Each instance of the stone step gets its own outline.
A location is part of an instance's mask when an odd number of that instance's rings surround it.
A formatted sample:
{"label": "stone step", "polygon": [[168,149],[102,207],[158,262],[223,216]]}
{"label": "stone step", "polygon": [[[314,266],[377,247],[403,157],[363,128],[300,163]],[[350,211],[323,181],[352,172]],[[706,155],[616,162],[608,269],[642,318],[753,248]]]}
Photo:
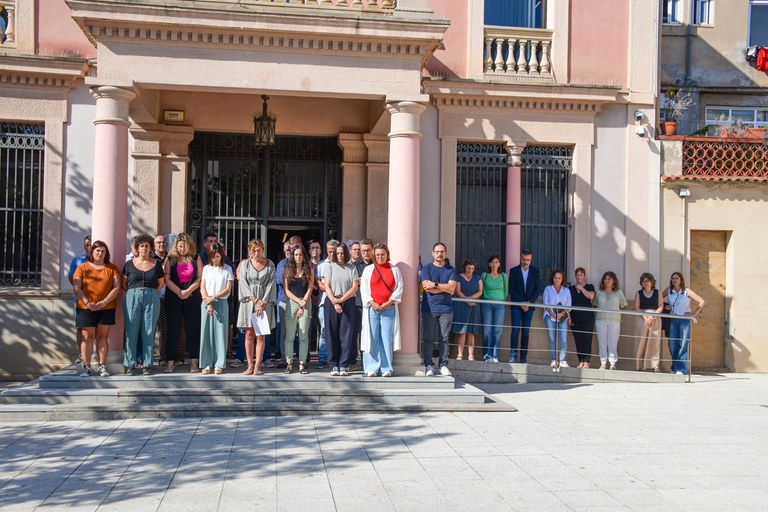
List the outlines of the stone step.
{"label": "stone step", "polygon": [[100,405],[80,404],[36,405],[22,404],[0,405],[0,421],[52,421],[117,420],[139,418],[216,417],[265,416],[341,414],[390,414],[436,412],[516,412],[515,408],[503,402],[488,401],[482,404],[446,403],[414,404],[392,404],[349,402],[319,403],[242,403],[220,404],[191,403],[151,404],[104,404]]}
{"label": "stone step", "polygon": [[246,376],[239,372],[220,375],[210,375],[182,373],[167,374],[157,373],[147,376],[112,375],[108,377],[80,377],[73,367],[40,377],[39,384],[41,388],[59,389],[64,388],[88,389],[127,388],[202,388],[209,389],[218,388],[230,390],[274,389],[278,388],[295,389],[436,389],[449,390],[455,388],[455,380],[451,377],[436,376],[430,378],[411,376],[398,376],[390,378],[370,378],[358,373],[345,377],[331,377],[326,373],[303,375],[297,373],[286,375],[277,372],[256,376]]}
{"label": "stone step", "polygon": [[143,404],[210,403],[222,404],[243,403],[265,404],[270,403],[324,403],[413,404],[446,403],[486,404],[486,394],[479,389],[469,386],[452,389],[405,389],[401,388],[385,389],[318,389],[262,388],[248,390],[240,389],[230,390],[222,388],[207,389],[199,388],[151,388],[147,389],[133,388],[75,389],[70,388],[54,389],[28,385],[7,390],[0,394],[0,404],[27,404],[31,405],[52,404],[91,404],[95,405],[118,404]]}

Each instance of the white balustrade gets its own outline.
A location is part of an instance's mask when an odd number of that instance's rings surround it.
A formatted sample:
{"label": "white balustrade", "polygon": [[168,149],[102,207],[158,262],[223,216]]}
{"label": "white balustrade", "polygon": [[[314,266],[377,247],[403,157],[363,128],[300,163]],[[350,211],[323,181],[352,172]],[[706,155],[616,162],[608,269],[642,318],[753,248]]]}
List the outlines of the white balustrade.
{"label": "white balustrade", "polygon": [[15,45],[15,2],[11,1],[0,3],[0,10],[5,10],[7,14],[7,25],[5,28],[5,41],[1,44],[13,46]]}
{"label": "white balustrade", "polygon": [[485,42],[484,73],[488,75],[496,75],[518,77],[540,77],[552,79],[551,70],[550,50],[552,38],[552,31],[545,29],[533,29],[527,28],[490,26],[485,28]]}

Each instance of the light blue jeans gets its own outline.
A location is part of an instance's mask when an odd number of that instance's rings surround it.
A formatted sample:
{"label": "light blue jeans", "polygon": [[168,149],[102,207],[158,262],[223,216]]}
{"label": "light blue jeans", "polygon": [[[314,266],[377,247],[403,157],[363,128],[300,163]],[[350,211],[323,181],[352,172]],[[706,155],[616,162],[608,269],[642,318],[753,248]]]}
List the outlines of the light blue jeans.
{"label": "light blue jeans", "polygon": [[137,351],[140,342],[143,358],[143,365],[146,369],[153,365],[153,352],[155,332],[160,311],[160,299],[158,291],[154,288],[133,288],[128,290],[123,304],[125,329],[124,350],[124,365],[128,368],[136,367],[137,360]]}
{"label": "light blue jeans", "polygon": [[325,328],[324,313],[324,304],[318,308],[318,327],[320,332],[318,342],[318,363],[326,363],[329,358],[327,340],[327,333]]}
{"label": "light blue jeans", "polygon": [[668,343],[672,361],[670,369],[674,372],[680,372],[687,373],[688,363],[688,354],[691,328],[690,321],[686,319],[676,319],[672,318],[670,322],[670,330]]}
{"label": "light blue jeans", "polygon": [[[212,302],[214,313],[211,317],[207,313],[207,307],[204,301],[201,304],[201,334],[199,360],[199,366],[202,368],[209,367],[222,369],[226,369],[227,338],[229,311],[226,299],[220,299]],[[189,356],[194,358],[194,354]]]}
{"label": "light blue jeans", "polygon": [[483,303],[481,306],[481,310],[483,326],[483,335],[484,359],[494,358],[498,359],[499,353],[501,346],[501,340],[504,318],[504,305]]}
{"label": "light blue jeans", "polygon": [[558,360],[557,355],[557,349],[556,340],[559,339],[559,348],[560,356],[559,361],[566,361],[567,339],[568,326],[566,319],[559,322],[552,319],[549,315],[545,315],[544,317],[547,330],[552,360]]}
{"label": "light blue jeans", "polygon": [[369,319],[370,337],[370,352],[363,352],[363,361],[365,373],[393,373],[393,332],[396,313],[395,308],[397,306],[392,306],[379,313],[372,308],[368,308],[367,314]]}

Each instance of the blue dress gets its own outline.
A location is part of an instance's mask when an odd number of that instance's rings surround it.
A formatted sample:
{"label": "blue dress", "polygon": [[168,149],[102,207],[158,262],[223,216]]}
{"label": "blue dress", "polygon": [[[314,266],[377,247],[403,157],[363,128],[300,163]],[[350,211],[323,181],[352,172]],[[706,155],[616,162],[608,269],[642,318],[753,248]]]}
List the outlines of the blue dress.
{"label": "blue dress", "polygon": [[[453,317],[452,332],[462,334],[460,333],[478,334],[482,332],[480,306],[478,304],[473,307],[468,306],[465,302],[453,301]],[[461,287],[461,291],[464,296],[470,296],[476,294],[479,290],[479,284],[481,281],[480,275],[474,274],[468,282],[462,275],[458,275],[458,281],[457,285]]]}

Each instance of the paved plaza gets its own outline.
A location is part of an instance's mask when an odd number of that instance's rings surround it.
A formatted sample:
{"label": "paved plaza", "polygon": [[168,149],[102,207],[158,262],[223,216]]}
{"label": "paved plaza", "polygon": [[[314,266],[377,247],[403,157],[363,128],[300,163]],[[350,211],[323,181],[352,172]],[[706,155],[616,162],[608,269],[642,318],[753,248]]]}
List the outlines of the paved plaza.
{"label": "paved plaza", "polygon": [[768,506],[766,458],[768,451],[768,375],[727,374],[695,377],[692,384],[519,384],[482,386],[486,391],[516,406],[518,413],[438,413],[403,415],[352,415],[22,423],[0,423],[0,508],[3,512],[40,510],[225,511],[455,511],[764,511]]}

